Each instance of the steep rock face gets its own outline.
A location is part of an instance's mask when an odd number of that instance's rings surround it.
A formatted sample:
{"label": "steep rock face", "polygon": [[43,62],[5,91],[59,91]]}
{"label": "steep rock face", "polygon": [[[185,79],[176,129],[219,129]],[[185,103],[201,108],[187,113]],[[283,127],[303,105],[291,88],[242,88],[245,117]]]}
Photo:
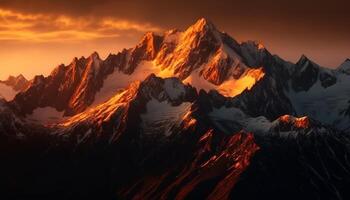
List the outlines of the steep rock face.
{"label": "steep rock face", "polygon": [[232,100],[232,106],[240,108],[248,114],[252,116],[257,117],[262,115],[272,120],[273,120],[282,115],[287,114],[295,114],[295,111],[288,97],[284,93],[283,89],[283,85],[279,83],[272,77],[266,77],[255,85],[251,90],[247,90],[243,92],[243,93]]}
{"label": "steep rock face", "polygon": [[94,97],[94,91],[96,91],[95,85],[101,84],[101,79],[98,78],[104,74],[100,74],[101,62],[96,52],[88,58],[83,57],[79,59],[75,58],[70,65],[66,66],[62,65],[58,66],[48,77],[38,76],[35,77],[26,91],[18,95],[12,102],[23,115],[31,113],[35,108],[48,106],[53,107],[60,111],[65,111],[67,116],[75,111],[80,111],[90,103]]}
{"label": "steep rock face", "polygon": [[240,46],[240,50],[241,54],[244,59],[245,63],[247,63],[248,66],[263,66],[266,61],[271,55],[266,49],[263,45],[255,41],[248,41],[246,42],[242,42]]}
{"label": "steep rock face", "polygon": [[228,35],[217,30],[215,26],[211,22],[206,19],[202,18],[184,32],[173,30],[166,33],[164,37],[164,41],[155,60],[156,65],[159,65],[163,69],[173,72],[173,74],[181,79],[186,79],[194,72],[198,72],[204,79],[215,85],[219,85],[232,76],[235,80],[239,78],[247,68],[245,60],[250,60],[249,66],[258,67],[255,57],[250,54],[256,48],[252,46],[241,48],[245,50],[246,59],[242,57],[241,52],[240,44]]}
{"label": "steep rock face", "polygon": [[[166,32],[162,37],[148,32],[134,48],[126,49],[115,55],[111,54],[105,60],[101,60],[96,52],[87,58],[74,59],[69,66],[60,65],[47,77],[36,77],[25,92],[12,101],[18,107],[22,115],[28,114],[38,107],[53,107],[60,111],[64,111],[66,116],[73,115],[82,112],[94,102],[97,93],[103,88],[108,77],[121,77],[132,76],[137,72],[139,77],[143,74],[142,80],[152,72],[161,77],[176,77],[193,84],[200,89],[217,89],[222,83],[230,84],[230,87],[243,87],[230,95],[235,95],[246,87],[251,87],[256,81],[250,81],[248,85],[236,86],[231,84],[240,79],[242,83],[245,75],[253,79],[257,78],[249,75],[249,70],[261,67],[267,57],[271,56],[261,44],[250,42],[240,44],[228,35],[217,30],[213,24],[205,19],[200,19],[193,25],[183,32],[175,30]],[[120,88],[115,87],[110,90],[116,91],[131,83],[124,78]],[[149,62],[147,69],[139,69]]]}
{"label": "steep rock face", "polygon": [[138,45],[135,48],[128,50],[128,54],[127,59],[128,61],[124,67],[123,70],[125,73],[130,74],[134,71],[141,61],[149,61],[153,60],[156,56],[159,50],[163,37],[155,35],[155,34],[150,32],[146,34],[145,34]]}
{"label": "steep rock face", "polygon": [[298,92],[301,91],[306,91],[317,81],[319,72],[319,67],[314,63],[304,56],[303,55],[296,65],[296,68],[293,75],[292,76],[292,86],[294,90]]}
{"label": "steep rock face", "polygon": [[337,80],[337,79],[333,71],[329,71],[323,70],[320,72],[319,79],[321,83],[322,87],[326,88],[331,86],[335,84],[336,84]]}
{"label": "steep rock face", "polygon": [[[147,33],[134,48],[126,49],[115,55],[111,54],[105,60],[101,60],[96,52],[88,58],[74,59],[70,65],[57,67],[48,77],[39,76],[34,79],[26,91],[18,95],[11,104],[23,115],[27,115],[33,112],[37,107],[52,107],[59,111],[64,111],[65,115],[69,116],[83,112],[91,106],[95,106],[108,100],[119,90],[127,86],[135,80],[142,80],[152,73],[160,77],[177,77],[184,82],[190,84],[199,90],[203,89],[208,92],[214,90],[231,101],[227,106],[236,107],[253,117],[264,116],[271,120],[275,120],[280,116],[286,114],[301,116],[312,115],[312,111],[301,109],[305,103],[302,98],[296,99],[308,92],[315,93],[319,90],[332,90],[337,87],[341,87],[342,93],[347,93],[344,82],[346,78],[347,61],[337,70],[329,70],[319,66],[304,56],[295,64],[287,62],[277,56],[271,55],[264,46],[256,42],[250,41],[239,43],[227,34],[220,32],[208,19],[201,19],[184,31],[172,30],[165,33],[161,37],[152,33]],[[319,121],[327,122],[320,117],[311,116]],[[338,110],[344,110],[345,106],[340,106]],[[340,119],[335,119],[329,123],[334,123]],[[319,83],[322,89],[318,89]],[[330,112],[339,112],[334,110]]]}
{"label": "steep rock face", "polygon": [[339,71],[350,75],[350,59],[346,59],[338,68],[337,70]]}
{"label": "steep rock face", "polygon": [[284,131],[278,132],[271,132],[271,136],[256,136],[255,141],[259,145],[260,149],[253,158],[250,164],[230,195],[230,199],[279,199],[282,197],[289,200],[296,199],[345,199],[349,198],[350,192],[343,186],[349,184],[349,173],[350,166],[346,158],[349,156],[349,135],[343,132],[339,132],[329,129],[311,129],[307,131],[300,130],[296,132],[288,137],[281,137]]}
{"label": "steep rock face", "polygon": [[[102,61],[96,53],[87,58],[74,59],[70,65],[57,67],[48,77],[36,76],[28,88],[9,103],[0,98],[0,154],[3,162],[0,166],[1,184],[5,194],[29,196],[34,193],[47,199],[61,197],[65,199],[75,197],[119,197],[123,199],[274,199],[316,199],[322,197],[326,199],[348,199],[349,193],[345,186],[349,185],[349,135],[324,125],[316,120],[339,126],[349,127],[349,82],[347,62],[337,70],[326,70],[304,57],[295,65],[270,54],[261,44],[254,42],[238,43],[228,35],[220,32],[208,20],[202,19],[184,32],[173,30],[160,37],[148,32],[135,48],[125,50]],[[31,113],[35,108],[50,106],[74,116],[49,127],[41,127],[29,125],[13,112],[11,108],[22,114]],[[110,77],[112,85],[121,82],[120,87],[113,87],[114,96],[98,105],[90,106]],[[240,84],[226,84],[231,81],[235,83],[240,81],[254,83],[231,95],[224,95],[220,87],[235,88]],[[212,87],[198,85],[199,93],[192,86],[182,83],[195,75]],[[119,91],[137,75],[142,82],[135,82]],[[149,73],[168,76],[173,78],[160,78]],[[245,79],[249,74],[255,80]],[[142,66],[149,70],[141,71]]]}
{"label": "steep rock face", "polygon": [[[227,136],[216,132],[212,130],[209,130],[203,134],[198,135],[190,141],[183,144],[183,150],[169,148],[163,150],[167,152],[173,151],[174,156],[184,151],[188,151],[186,156],[178,157],[176,163],[167,159],[168,164],[162,169],[143,177],[136,181],[129,187],[123,188],[120,192],[121,197],[133,199],[188,199],[197,198],[201,199],[205,198],[210,199],[229,199],[229,196],[240,176],[249,165],[250,160],[259,148],[255,143],[253,135],[249,133],[245,133],[241,132]],[[160,161],[157,166],[164,166],[165,161]],[[183,135],[182,137],[191,137]]]}
{"label": "steep rock face", "polygon": [[99,56],[96,52],[87,58],[82,57],[79,59],[75,58],[69,66],[59,65],[48,77],[38,76],[34,78],[27,91],[15,98],[13,102],[23,115],[31,113],[35,108],[48,106],[56,108],[59,111],[65,111],[65,115],[72,115],[83,111],[92,104],[95,98],[95,94],[101,89],[107,76],[116,71],[121,71],[124,73],[128,74],[132,73],[136,66],[143,60],[149,60],[153,59],[158,48],[159,42],[161,38],[151,33],[147,34],[135,48],[123,51],[115,55],[109,55],[105,60],[101,60]]}
{"label": "steep rock face", "polygon": [[[108,75],[108,70],[112,67],[104,65],[102,61],[99,57],[97,53],[94,53],[86,60],[84,72],[82,72],[80,81],[72,95],[70,97],[68,105],[68,109],[66,110],[66,114],[69,115],[81,112],[85,110],[87,106],[91,104],[94,100],[96,91],[102,86],[104,78]],[[107,71],[107,73],[103,72]]]}
{"label": "steep rock face", "polygon": [[304,63],[303,65],[298,66],[298,64],[295,67],[295,71],[291,73],[290,80],[287,87],[285,87],[284,92],[287,97],[290,101],[295,111],[295,116],[308,116],[325,124],[333,126],[341,130],[348,129],[349,118],[344,117],[343,112],[347,107],[348,96],[350,89],[348,86],[349,82],[349,76],[343,69],[345,65],[344,64],[337,69],[329,69],[319,66],[303,56],[298,63]]}
{"label": "steep rock face", "polygon": [[[160,53],[156,59],[156,63],[166,68],[169,68],[174,71],[174,74],[178,74],[180,79],[184,79],[189,76],[192,71],[198,68],[203,64],[207,62],[212,53],[216,52],[220,47],[220,38],[219,33],[213,25],[205,19],[200,19],[197,23],[190,27],[184,32],[178,33],[172,33],[166,37],[170,37],[174,34],[178,34],[176,42],[172,41],[174,46],[172,50],[170,50],[167,43],[161,47]],[[163,52],[166,53],[164,56]]]}
{"label": "steep rock face", "polygon": [[[94,140],[95,137],[102,137],[109,140],[111,142],[116,141],[123,133],[128,132],[135,135],[136,138],[141,134],[143,129],[141,126],[142,120],[140,114],[145,113],[152,112],[152,110],[147,110],[147,104],[154,99],[157,103],[166,102],[171,107],[176,107],[185,102],[192,102],[196,97],[196,90],[190,86],[182,84],[178,79],[174,78],[162,79],[152,74],[142,82],[136,82],[131,84],[127,89],[120,91],[112,98],[110,100],[91,109],[76,115],[70,118],[66,121],[58,125],[57,130],[57,134],[66,134],[78,138],[78,144],[86,140]],[[162,109],[162,107],[155,107],[149,109]],[[155,118],[157,116],[149,116]]]}

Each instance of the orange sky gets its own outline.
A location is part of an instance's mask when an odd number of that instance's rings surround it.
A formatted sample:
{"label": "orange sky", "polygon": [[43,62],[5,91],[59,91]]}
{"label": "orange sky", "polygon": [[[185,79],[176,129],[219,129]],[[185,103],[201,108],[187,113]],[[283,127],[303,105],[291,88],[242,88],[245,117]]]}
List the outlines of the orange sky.
{"label": "orange sky", "polygon": [[68,64],[74,57],[87,56],[96,50],[101,57],[105,57],[110,53],[116,53],[123,48],[128,48],[134,45],[142,34],[148,31],[161,32],[160,28],[147,23],[140,23],[109,17],[100,18],[98,19],[90,17],[74,17],[54,14],[50,15],[44,14],[29,14],[7,9],[0,9],[0,40],[2,44],[0,48],[0,79],[4,79],[10,74],[16,75],[21,73],[29,79],[38,74],[47,74],[51,72],[52,68],[62,63]]}
{"label": "orange sky", "polygon": [[282,58],[295,62],[303,53],[323,66],[336,67],[350,56],[350,12],[346,9],[350,6],[348,1],[335,0],[327,4],[320,2],[315,5],[314,1],[299,0],[282,2],[277,0],[255,1],[246,1],[224,0],[220,1],[200,0],[181,0],[173,1],[149,0],[147,5],[141,1],[84,0],[69,1],[45,0],[0,0],[0,79],[6,78],[9,74],[16,75],[21,73],[30,78],[37,74],[47,74],[56,66],[62,63],[67,64],[75,57],[87,56],[96,50],[103,59],[109,53],[116,53],[123,48],[133,47],[146,31],[153,31],[159,33],[172,28],[178,28],[183,29],[195,22],[200,17],[207,17],[221,30],[227,32],[238,41],[251,40],[256,40],[262,43],[274,54],[279,54]]}

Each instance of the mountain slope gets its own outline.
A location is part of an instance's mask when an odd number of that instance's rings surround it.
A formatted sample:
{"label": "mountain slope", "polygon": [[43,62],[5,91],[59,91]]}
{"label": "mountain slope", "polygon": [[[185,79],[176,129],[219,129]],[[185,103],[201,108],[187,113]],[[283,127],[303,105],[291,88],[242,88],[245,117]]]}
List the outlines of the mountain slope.
{"label": "mountain slope", "polygon": [[[160,36],[153,33],[147,33],[134,48],[126,49],[115,55],[111,54],[104,60],[100,59],[97,53],[93,53],[89,58],[75,58],[69,66],[60,65],[48,77],[38,76],[34,78],[27,90],[19,94],[11,103],[12,107],[23,116],[27,116],[33,113],[37,113],[39,108],[63,112],[65,116],[73,116],[112,98],[117,91],[126,87],[132,82],[142,80],[152,73],[160,77],[177,77],[185,83],[189,83],[198,90],[202,89],[206,91],[215,90],[230,101],[227,106],[236,107],[253,117],[264,116],[270,120],[274,120],[283,115],[309,116],[328,125],[334,125],[341,129],[346,129],[350,118],[345,114],[348,107],[348,89],[347,85],[348,77],[347,68],[349,61],[345,61],[337,70],[331,70],[318,65],[303,55],[296,64],[287,62],[277,56],[271,54],[259,43],[250,41],[239,43],[227,34],[219,31],[211,22],[206,19],[202,18],[184,31],[172,30],[166,32]],[[317,110],[320,106],[324,109]]]}
{"label": "mountain slope", "polygon": [[[337,69],[333,70],[321,67],[304,57],[297,64],[299,71],[295,73],[301,76],[293,76],[290,82],[290,89],[285,91],[286,95],[292,103],[297,115],[305,116],[306,115],[317,120],[329,125],[332,125],[340,129],[345,129],[349,128],[350,118],[343,114],[348,106],[348,97],[350,93],[349,83],[350,77],[346,72],[342,70],[343,66]],[[296,82],[304,85],[296,89]],[[298,78],[302,76],[302,79]]]}
{"label": "mountain slope", "polygon": [[188,85],[184,85],[182,82],[175,78],[162,79],[152,74],[142,82],[133,82],[127,89],[118,92],[115,96],[108,101],[86,111],[76,115],[59,124],[58,124],[56,133],[60,135],[67,135],[79,138],[79,143],[92,137],[101,136],[107,138],[111,142],[115,141],[126,132],[132,133],[138,136],[143,135],[145,136],[149,134],[157,136],[157,132],[163,133],[169,130],[162,129],[162,124],[169,128],[185,113],[191,102],[195,100],[196,96],[196,90]]}
{"label": "mountain slope", "polygon": [[[0,177],[1,193],[9,199],[37,198],[80,199],[84,198],[107,199],[328,199],[349,199],[350,168],[349,129],[350,110],[349,95],[349,59],[337,69],[333,70],[322,67],[304,56],[296,63],[290,63],[270,53],[259,43],[250,41],[239,43],[228,35],[219,31],[212,23],[205,19],[201,19],[184,31],[170,30],[160,36],[153,33],[147,33],[134,48],[125,49],[115,55],[111,54],[103,61],[96,52],[87,58],[75,58],[68,66],[60,65],[47,77],[37,76],[10,101],[0,98]],[[9,81],[13,87],[27,81]]]}
{"label": "mountain slope", "polygon": [[[260,44],[252,43],[245,43],[241,46],[233,39],[226,34],[219,32],[212,23],[205,19],[200,19],[192,26],[183,32],[174,30],[166,32],[163,36],[158,36],[152,33],[148,33],[141,39],[140,43],[133,48],[125,50],[115,55],[111,54],[105,60],[101,60],[96,52],[87,58],[74,59],[69,66],[60,65],[48,77],[36,76],[27,91],[17,97],[13,101],[23,115],[30,114],[35,108],[51,106],[59,111],[64,111],[66,116],[82,112],[88,107],[105,101],[112,97],[117,90],[125,87],[133,81],[142,80],[152,73],[162,77],[178,77],[185,82],[193,85],[199,89],[217,89],[227,96],[233,96],[238,94],[246,88],[250,88],[260,79],[264,76],[264,71],[259,64],[265,55],[270,55]],[[121,80],[116,84],[108,84],[115,79]],[[245,62],[252,64],[249,67]]]}
{"label": "mountain slope", "polygon": [[7,77],[9,78],[3,81],[0,81],[0,95],[4,97],[7,101],[11,101],[15,96],[18,92],[24,91],[29,87],[30,83],[23,75],[18,75],[17,77],[11,76]]}

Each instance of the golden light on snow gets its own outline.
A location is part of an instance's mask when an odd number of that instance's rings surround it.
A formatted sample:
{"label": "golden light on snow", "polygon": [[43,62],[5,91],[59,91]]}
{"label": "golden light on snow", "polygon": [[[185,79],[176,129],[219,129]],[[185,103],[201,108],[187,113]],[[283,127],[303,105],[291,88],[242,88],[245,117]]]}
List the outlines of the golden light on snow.
{"label": "golden light on snow", "polygon": [[236,80],[235,79],[231,79],[225,82],[218,87],[218,91],[223,95],[227,97],[233,97],[238,95],[242,93],[246,89],[250,90],[255,84],[258,81],[265,75],[262,68],[257,68],[259,69],[251,69],[247,70],[246,74],[242,75],[242,77]]}
{"label": "golden light on snow", "polygon": [[309,118],[307,116],[301,117],[299,118],[288,115],[284,115],[279,118],[280,120],[281,121],[285,123],[293,123],[293,125],[297,128],[308,128],[310,124]]}
{"label": "golden light on snow", "polygon": [[258,46],[259,51],[260,50],[265,48],[264,45],[263,45],[259,43]]}

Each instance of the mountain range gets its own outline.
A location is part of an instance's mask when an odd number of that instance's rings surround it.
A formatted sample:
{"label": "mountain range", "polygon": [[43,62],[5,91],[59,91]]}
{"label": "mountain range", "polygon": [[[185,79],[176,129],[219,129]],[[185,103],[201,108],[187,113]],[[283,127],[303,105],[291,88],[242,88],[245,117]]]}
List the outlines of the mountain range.
{"label": "mountain range", "polygon": [[227,34],[218,30],[209,20],[202,18],[184,31],[174,29],[159,35],[150,32],[145,34],[135,47],[110,55],[103,61],[96,51],[88,57],[74,58],[69,65],[59,65],[47,76],[39,75],[28,81],[21,75],[0,82],[0,120],[1,158],[5,164],[0,169],[2,189],[7,198],[42,198],[73,199],[86,197],[124,199],[325,199],[347,199],[350,195],[348,189],[350,182],[350,166],[348,159],[350,152],[350,60],[348,59],[336,69],[322,67],[303,55],[297,63],[292,63],[272,54],[261,44],[255,41],[239,42]]}

